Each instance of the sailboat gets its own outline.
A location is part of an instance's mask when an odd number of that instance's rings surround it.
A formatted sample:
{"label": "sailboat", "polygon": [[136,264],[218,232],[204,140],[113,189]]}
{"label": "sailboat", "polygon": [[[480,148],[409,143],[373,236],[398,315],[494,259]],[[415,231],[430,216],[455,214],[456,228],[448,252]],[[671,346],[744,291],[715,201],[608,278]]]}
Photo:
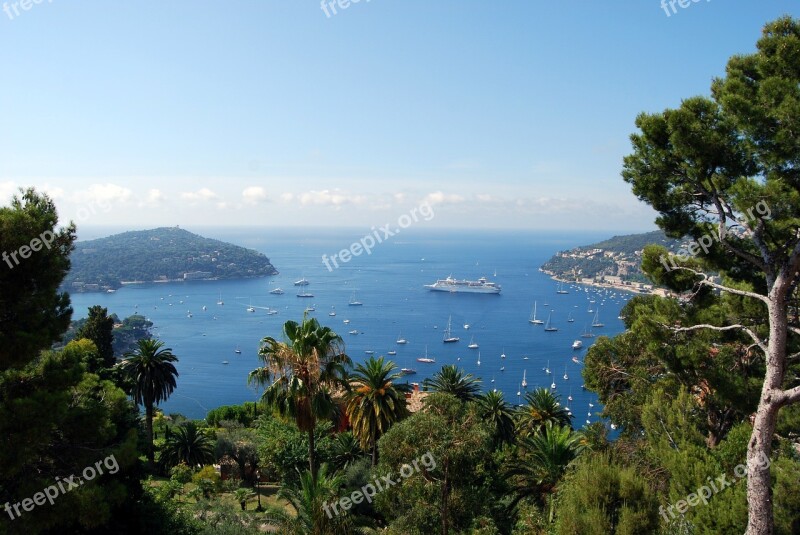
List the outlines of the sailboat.
{"label": "sailboat", "polygon": [[471,339],[470,343],[468,346],[468,348],[472,349],[476,349],[480,346],[478,344],[474,342],[474,335]]}
{"label": "sailboat", "polygon": [[563,282],[560,281],[559,284],[558,289],[556,293],[559,294],[566,294],[570,293],[568,291],[563,289]]}
{"label": "sailboat", "polygon": [[332,308],[331,313],[330,311],[328,315],[331,316],[331,317],[336,316],[335,306],[332,306]]}
{"label": "sailboat", "polygon": [[542,320],[536,318],[537,304],[535,301],[531,317],[528,322],[535,325],[540,325],[544,323]]}
{"label": "sailboat", "polygon": [[596,336],[591,332],[591,328],[586,328],[585,327],[584,332],[581,336],[581,337],[586,338],[592,338]]}
{"label": "sailboat", "polygon": [[403,339],[401,332],[398,336],[398,338],[396,341],[397,344],[402,345],[407,344],[408,342],[404,337]]}
{"label": "sailboat", "polygon": [[570,391],[567,399],[570,401],[573,401],[572,390],[571,386],[570,389]]}
{"label": "sailboat", "polygon": [[480,358],[480,351],[479,353],[477,363],[478,367],[479,366],[481,365]]}
{"label": "sailboat", "polygon": [[552,311],[549,312],[547,323],[544,330],[547,332],[553,332],[558,331],[558,328],[552,326],[551,323]]}
{"label": "sailboat", "polygon": [[249,313],[253,313],[257,310],[252,306],[252,300],[250,300],[250,303],[247,309],[247,312]]}
{"label": "sailboat", "polygon": [[564,381],[569,379],[567,371],[567,366],[565,363],[565,372],[563,376]]}
{"label": "sailboat", "polygon": [[505,359],[506,357],[505,352],[504,354],[504,349],[503,347],[503,351],[500,356],[501,359]]}
{"label": "sailboat", "polygon": [[224,303],[221,296],[221,294],[220,292],[219,299],[216,304],[221,306],[225,304]]}
{"label": "sailboat", "polygon": [[363,303],[357,300],[356,297],[356,293],[357,292],[353,291],[349,304],[349,306],[361,306],[364,304]]}
{"label": "sailboat", "polygon": [[237,354],[241,354],[242,352],[239,346],[237,345],[234,351]]}
{"label": "sailboat", "polygon": [[527,383],[528,385],[526,378],[526,370],[524,370],[523,374],[523,378],[521,384],[522,388],[527,388]]}
{"label": "sailboat", "polygon": [[443,339],[443,343],[453,343],[459,341],[459,337],[452,336],[451,331],[451,316],[448,320],[447,328],[444,332]]}
{"label": "sailboat", "polygon": [[416,358],[418,362],[427,363],[435,363],[435,359],[433,358],[429,358],[428,355],[427,344],[425,347],[425,357]]}
{"label": "sailboat", "polygon": [[604,324],[599,321],[599,307],[596,312],[592,323],[592,327],[601,328],[599,327],[604,327]]}
{"label": "sailboat", "polygon": [[544,370],[547,375],[551,374],[551,371],[549,367],[549,361],[548,359],[546,368]]}
{"label": "sailboat", "polygon": [[554,390],[556,389],[556,385],[554,381],[553,381],[550,388]]}
{"label": "sailboat", "polygon": [[576,320],[573,318],[572,319],[572,315],[571,310],[568,316],[568,320],[566,320],[570,323],[572,323]]}
{"label": "sailboat", "polygon": [[310,284],[310,283],[304,276],[299,280],[295,281],[294,284],[296,286],[306,286]]}

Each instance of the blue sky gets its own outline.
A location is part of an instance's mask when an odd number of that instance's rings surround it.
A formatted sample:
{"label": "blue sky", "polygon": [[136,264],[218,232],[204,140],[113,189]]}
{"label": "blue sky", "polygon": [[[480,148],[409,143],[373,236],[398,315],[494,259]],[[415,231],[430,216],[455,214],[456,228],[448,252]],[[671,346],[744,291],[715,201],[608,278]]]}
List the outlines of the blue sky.
{"label": "blue sky", "polygon": [[635,199],[619,175],[637,113],[678,106],[682,98],[707,93],[712,78],[721,74],[730,55],[752,52],[764,24],[784,14],[800,16],[797,0],[702,0],[667,16],[658,0],[576,1],[362,0],[328,17],[318,1],[293,0],[160,2],[44,0],[25,9],[0,0],[0,79],[5,90],[0,101],[0,203],[20,186],[35,186],[52,194],[64,218],[89,226],[117,225],[135,229],[166,225],[370,226],[390,222],[425,201],[434,204],[437,216],[424,226],[539,229],[650,230],[655,213]]}

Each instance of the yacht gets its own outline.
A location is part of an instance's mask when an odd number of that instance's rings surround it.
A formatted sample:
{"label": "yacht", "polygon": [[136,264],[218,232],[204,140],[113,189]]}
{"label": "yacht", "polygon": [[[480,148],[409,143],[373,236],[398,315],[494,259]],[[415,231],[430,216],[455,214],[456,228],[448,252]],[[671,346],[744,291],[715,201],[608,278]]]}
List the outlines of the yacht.
{"label": "yacht", "polygon": [[595,337],[594,333],[591,332],[591,328],[585,328],[584,333],[580,336],[583,338],[593,338]]}
{"label": "yacht", "polygon": [[427,346],[426,344],[425,353],[425,357],[421,357],[416,359],[418,362],[425,363],[435,363],[435,359],[433,358],[429,358],[428,355]]}
{"label": "yacht", "polygon": [[565,363],[565,372],[563,376],[564,381],[569,379],[567,371],[567,366]]}
{"label": "yacht", "polygon": [[553,332],[558,331],[558,328],[554,327],[551,323],[552,311],[549,312],[547,323],[544,329],[544,331],[549,332]]}
{"label": "yacht", "polygon": [[572,349],[577,350],[582,348],[583,346],[583,342],[580,340],[575,340],[572,344]]}
{"label": "yacht", "polygon": [[478,357],[477,361],[477,365],[479,366],[481,365],[480,356],[480,351]]}
{"label": "yacht", "polygon": [[558,289],[556,293],[559,294],[567,294],[570,292],[568,291],[563,289],[563,282],[559,282],[559,284]]}
{"label": "yacht", "polygon": [[474,337],[472,337],[472,338],[469,345],[468,344],[468,348],[472,349],[476,349],[480,346],[478,344],[474,342]]}
{"label": "yacht", "polygon": [[398,337],[398,338],[396,341],[397,344],[402,345],[406,344],[409,342],[404,338],[402,336],[402,334],[401,333]]}
{"label": "yacht", "polygon": [[390,350],[386,353],[389,355],[393,356],[397,354],[398,353],[394,350]]}
{"label": "yacht", "polygon": [[308,292],[301,292],[295,295],[298,297],[301,298],[313,298],[314,296],[314,295]]}
{"label": "yacht", "polygon": [[281,288],[275,288],[269,292],[270,294],[281,295],[285,293]]}
{"label": "yacht", "polygon": [[503,347],[503,351],[500,356],[501,359],[505,359],[506,358],[506,354],[504,353],[504,349]]}
{"label": "yacht", "polygon": [[350,306],[361,306],[364,304],[363,303],[357,300],[356,297],[356,292],[354,291],[351,296],[350,302],[347,304]]}
{"label": "yacht", "polygon": [[238,345],[237,346],[234,351],[237,354],[241,354],[242,352]]}
{"label": "yacht", "polygon": [[[220,294],[219,299],[216,304],[221,306],[224,305],[224,301],[222,300],[221,293]],[[163,300],[163,296],[161,299]]]}
{"label": "yacht", "polygon": [[332,306],[332,308],[331,313],[330,311],[328,315],[331,316],[331,317],[336,316],[335,306]]}
{"label": "yacht", "polygon": [[537,305],[535,301],[531,316],[529,320],[529,323],[536,325],[540,325],[544,323],[544,322],[536,317]]}
{"label": "yacht", "polygon": [[574,320],[576,319],[572,318],[572,313],[570,310],[567,321],[570,323],[572,323],[576,321]]}
{"label": "yacht", "polygon": [[604,324],[599,321],[599,307],[596,312],[591,326],[597,328],[604,327]]}
{"label": "yacht", "polygon": [[349,331],[349,334],[354,335],[358,335],[358,330],[353,330]]}
{"label": "yacht", "polygon": [[524,370],[523,374],[523,378],[521,384],[522,388],[527,388],[528,382],[527,384],[526,375],[526,370]]}
{"label": "yacht", "polygon": [[345,324],[349,324],[350,322],[350,320],[348,319],[344,319],[343,322]]}
{"label": "yacht", "polygon": [[424,287],[432,291],[440,291],[454,293],[471,293],[494,294],[499,294],[501,290],[500,286],[493,282],[489,282],[485,277],[481,277],[476,281],[472,281],[464,279],[460,280],[456,279],[449,275],[446,279],[439,279],[434,284],[424,285]]}
{"label": "yacht", "polygon": [[278,310],[277,309],[273,309],[268,307],[267,310],[266,314],[269,315],[274,315],[278,314]]}
{"label": "yacht", "polygon": [[252,302],[251,301],[249,305],[247,308],[247,312],[249,313],[253,313],[256,311],[255,307],[252,306]]}
{"label": "yacht", "polygon": [[459,341],[459,337],[452,336],[451,329],[451,316],[448,320],[447,327],[443,335],[443,343],[453,343]]}
{"label": "yacht", "polygon": [[306,286],[310,284],[310,282],[304,277],[301,278],[301,279],[294,282],[294,285],[297,286]]}

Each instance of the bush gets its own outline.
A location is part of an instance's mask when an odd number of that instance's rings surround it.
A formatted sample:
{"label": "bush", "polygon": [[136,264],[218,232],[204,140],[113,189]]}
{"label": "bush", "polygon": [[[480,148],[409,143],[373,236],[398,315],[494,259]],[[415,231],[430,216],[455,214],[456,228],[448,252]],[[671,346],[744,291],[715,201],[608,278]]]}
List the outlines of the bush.
{"label": "bush", "polygon": [[170,471],[171,480],[172,480],[181,484],[185,484],[191,481],[193,472],[192,469],[183,462],[173,467]]}
{"label": "bush", "polygon": [[219,492],[221,489],[221,478],[217,473],[213,466],[206,465],[192,477],[192,482],[196,484],[198,488],[202,491],[204,497],[208,498],[213,494]]}

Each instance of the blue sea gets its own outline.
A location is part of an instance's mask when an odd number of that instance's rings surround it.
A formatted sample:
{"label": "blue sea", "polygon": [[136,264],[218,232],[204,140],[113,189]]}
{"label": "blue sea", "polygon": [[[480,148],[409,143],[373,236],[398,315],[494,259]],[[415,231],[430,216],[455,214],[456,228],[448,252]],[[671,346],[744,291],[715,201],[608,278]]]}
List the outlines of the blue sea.
{"label": "blue sea", "polygon": [[[420,383],[445,364],[455,364],[482,379],[483,390],[498,389],[513,405],[522,401],[526,389],[519,386],[525,373],[529,390],[555,383],[557,393],[573,412],[575,428],[597,420],[600,407],[594,394],[582,389],[581,365],[571,361],[575,355],[581,360],[594,339],[580,338],[598,310],[605,327],[593,330],[599,335],[615,335],[624,329],[618,313],[632,294],[565,284],[568,294],[556,294],[558,284],[537,269],[555,252],[607,238],[610,234],[496,231],[406,231],[377,245],[370,255],[363,254],[331,271],[322,263],[322,254],[332,256],[371,231],[362,229],[191,228],[192,232],[266,253],[280,275],[252,280],[161,283],[127,286],[112,294],[72,294],[75,318],[85,317],[88,307],[98,304],[123,317],[139,312],[154,322],[153,333],[178,355],[178,388],[161,407],[164,411],[201,419],[214,407],[257,400],[261,391],[247,385],[247,373],[257,367],[259,341],[266,336],[281,338],[283,322],[301,319],[307,306],[317,309],[309,313],[344,337],[347,353],[356,363],[366,359],[368,350],[419,372],[405,379]],[[500,295],[453,294],[429,291],[422,286],[448,276],[473,279],[485,276],[503,287]],[[537,317],[546,320],[550,314],[558,332],[549,333],[528,322],[535,300],[538,304]],[[299,299],[293,282],[304,277],[311,283],[303,288],[315,297]],[[450,317],[457,343],[443,344],[443,333]],[[415,361],[426,354],[437,361],[435,365]],[[584,349],[574,351],[571,346],[575,339],[584,341]],[[364,306],[349,306],[353,293]],[[268,293],[276,286],[286,291],[282,296]],[[277,315],[266,315],[266,307],[279,310]],[[395,344],[400,335],[409,341],[406,345]],[[473,339],[479,349],[467,348]],[[246,310],[252,303],[255,313]],[[221,295],[224,305],[216,305]]]}

